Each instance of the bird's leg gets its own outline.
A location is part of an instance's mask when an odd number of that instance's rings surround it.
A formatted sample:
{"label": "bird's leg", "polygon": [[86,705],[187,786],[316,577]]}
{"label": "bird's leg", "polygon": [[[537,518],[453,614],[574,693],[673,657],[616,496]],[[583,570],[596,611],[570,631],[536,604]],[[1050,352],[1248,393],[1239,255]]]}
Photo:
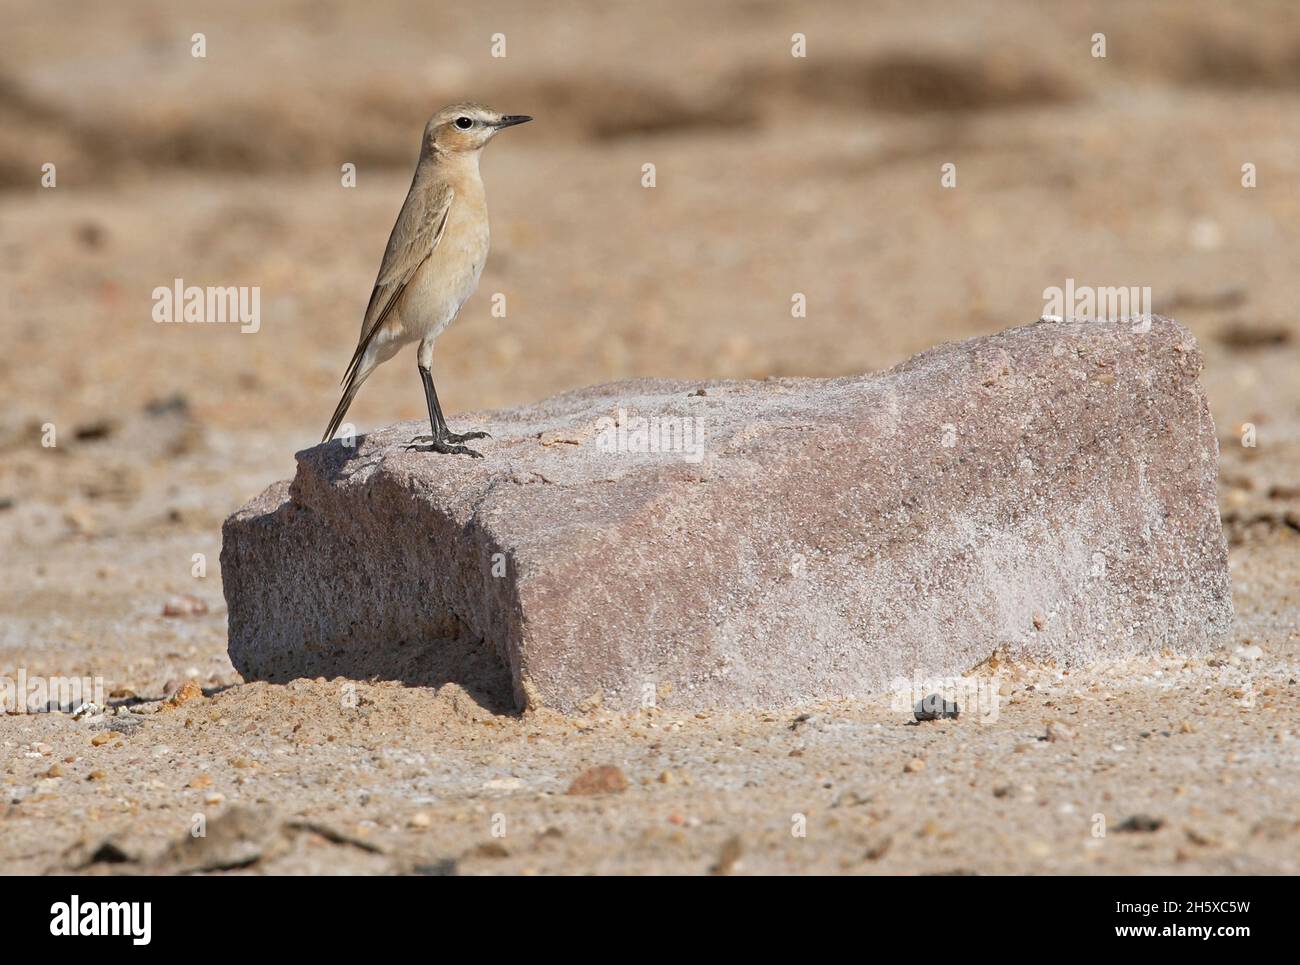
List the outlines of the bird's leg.
{"label": "bird's leg", "polygon": [[407,449],[417,448],[419,444],[427,443],[430,451],[451,454],[463,454],[482,459],[481,454],[465,446],[456,444],[470,439],[486,437],[487,433],[473,433],[462,435],[450,433],[438,401],[430,370],[425,364],[419,364],[419,370],[425,393],[432,433],[430,436],[418,436],[412,439]]}
{"label": "bird's leg", "polygon": [[489,433],[482,431],[473,431],[461,434],[451,432],[442,413],[437,395],[433,383],[430,370],[422,368],[422,375],[426,388],[426,396],[430,403],[431,419],[435,416],[441,428],[441,440],[445,442],[459,443],[482,438],[490,438]]}
{"label": "bird's leg", "polygon": [[422,440],[441,440],[446,433],[446,424],[438,402],[432,381],[431,372],[427,367],[420,365],[419,371],[425,395],[432,435],[425,437],[416,437]]}

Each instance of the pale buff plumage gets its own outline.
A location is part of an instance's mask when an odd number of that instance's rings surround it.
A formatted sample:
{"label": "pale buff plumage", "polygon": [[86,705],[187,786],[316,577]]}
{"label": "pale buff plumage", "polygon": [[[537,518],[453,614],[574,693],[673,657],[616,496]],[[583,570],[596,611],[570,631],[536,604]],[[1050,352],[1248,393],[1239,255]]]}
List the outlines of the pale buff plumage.
{"label": "pale buff plumage", "polygon": [[344,378],[344,392],[322,441],[332,438],[363,382],[379,364],[393,357],[403,345],[419,341],[417,362],[426,394],[432,434],[412,441],[428,441],[434,451],[479,455],[458,442],[486,436],[482,433],[454,434],[447,429],[432,382],[431,369],[434,340],[454,319],[462,304],[476,289],[489,249],[489,230],[485,194],[478,167],[481,150],[500,130],[531,119],[525,116],[504,115],[480,105],[456,104],[438,111],[426,126],[414,178],[389,240],[363,322],[357,347]]}

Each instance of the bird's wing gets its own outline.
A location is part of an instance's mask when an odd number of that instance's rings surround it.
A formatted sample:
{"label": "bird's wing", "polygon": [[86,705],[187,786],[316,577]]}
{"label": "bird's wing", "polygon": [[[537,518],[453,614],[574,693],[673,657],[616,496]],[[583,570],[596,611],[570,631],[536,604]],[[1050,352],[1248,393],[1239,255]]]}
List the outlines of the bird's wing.
{"label": "bird's wing", "polygon": [[346,383],[359,366],[367,347],[388,317],[417,271],[430,256],[443,236],[455,191],[448,185],[442,183],[429,194],[412,188],[393,228],[365,315],[359,342],[343,379]]}

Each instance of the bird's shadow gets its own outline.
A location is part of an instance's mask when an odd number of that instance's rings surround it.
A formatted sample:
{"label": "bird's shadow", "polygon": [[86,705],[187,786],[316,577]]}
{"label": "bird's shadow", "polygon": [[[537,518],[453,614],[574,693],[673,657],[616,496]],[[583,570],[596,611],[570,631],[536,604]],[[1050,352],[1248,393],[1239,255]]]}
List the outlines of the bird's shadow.
{"label": "bird's shadow", "polygon": [[350,446],[340,437],[302,451],[298,455],[299,460],[308,459],[313,463],[314,472],[327,482],[334,483],[345,479],[381,460],[385,450],[381,447],[371,450],[364,449],[370,434],[354,436],[353,442]]}

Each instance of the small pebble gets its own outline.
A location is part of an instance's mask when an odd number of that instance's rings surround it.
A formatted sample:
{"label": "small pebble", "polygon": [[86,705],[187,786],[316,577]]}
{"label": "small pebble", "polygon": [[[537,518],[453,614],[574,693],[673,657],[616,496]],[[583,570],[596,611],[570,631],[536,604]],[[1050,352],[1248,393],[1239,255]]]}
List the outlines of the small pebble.
{"label": "small pebble", "polygon": [[589,769],[574,779],[567,791],[568,795],[595,795],[622,792],[628,788],[629,782],[621,770],[617,766],[607,765]]}
{"label": "small pebble", "polygon": [[1046,732],[1046,740],[1050,742],[1067,742],[1073,740],[1075,736],[1074,732],[1069,728],[1059,722],[1054,721],[1047,723]]}
{"label": "small pebble", "polygon": [[184,594],[169,598],[164,605],[162,615],[168,617],[189,617],[202,615],[208,613],[208,607],[205,601],[192,595]]}
{"label": "small pebble", "polygon": [[956,702],[946,700],[939,694],[935,693],[926,696],[915,705],[914,712],[916,721],[928,721],[940,719],[955,719],[959,717],[960,709]]}
{"label": "small pebble", "polygon": [[816,722],[817,718],[813,715],[808,713],[804,713],[797,716],[789,725],[789,729],[793,731],[797,730],[803,725]]}
{"label": "small pebble", "polygon": [[165,703],[170,707],[175,707],[192,700],[202,698],[203,694],[201,687],[196,681],[189,679],[184,682]]}
{"label": "small pebble", "polygon": [[1157,831],[1165,824],[1164,820],[1147,814],[1134,814],[1124,821],[1115,829],[1120,832],[1137,833],[1148,833]]}
{"label": "small pebble", "polygon": [[725,840],[720,849],[718,859],[710,870],[711,874],[721,876],[729,875],[741,858],[743,851],[743,846],[739,835],[732,835]]}

